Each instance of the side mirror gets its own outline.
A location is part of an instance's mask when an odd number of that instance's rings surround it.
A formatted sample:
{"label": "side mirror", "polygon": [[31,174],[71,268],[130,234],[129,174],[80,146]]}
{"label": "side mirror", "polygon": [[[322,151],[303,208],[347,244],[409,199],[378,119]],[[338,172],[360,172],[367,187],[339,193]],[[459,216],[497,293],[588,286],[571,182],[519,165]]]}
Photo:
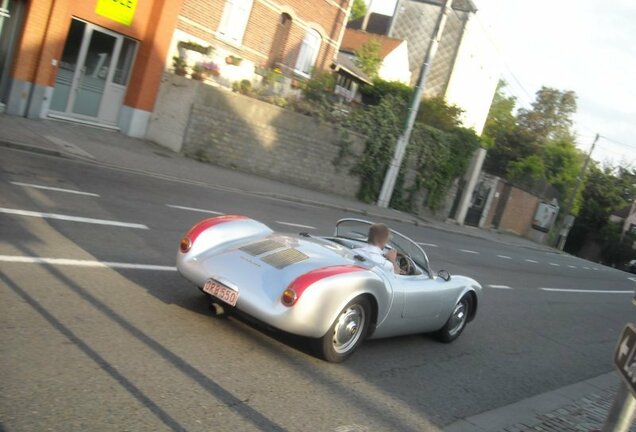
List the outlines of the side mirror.
{"label": "side mirror", "polygon": [[449,281],[451,278],[451,276],[449,272],[445,270],[440,270],[437,275],[438,277],[443,279],[445,281]]}

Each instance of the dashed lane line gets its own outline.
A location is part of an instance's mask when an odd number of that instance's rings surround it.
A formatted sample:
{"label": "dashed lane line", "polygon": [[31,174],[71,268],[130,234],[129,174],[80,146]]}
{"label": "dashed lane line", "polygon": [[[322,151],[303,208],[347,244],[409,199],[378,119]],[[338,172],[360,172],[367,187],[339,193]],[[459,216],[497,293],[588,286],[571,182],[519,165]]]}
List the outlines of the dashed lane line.
{"label": "dashed lane line", "polygon": [[436,244],[420,242],[416,243],[422,246],[431,247],[438,247],[438,245]]}
{"label": "dashed lane line", "polygon": [[479,254],[479,252],[471,250],[461,249],[460,248],[460,252],[471,254]]}
{"label": "dashed lane line", "polygon": [[75,190],[60,188],[33,184],[18,182],[11,181],[10,183],[17,186],[46,190],[60,192],[73,194],[86,196],[97,197],[101,196],[99,194],[91,193]]}
{"label": "dashed lane line", "polygon": [[604,294],[634,294],[633,290],[626,291],[622,290],[592,290],[576,289],[572,289],[552,288],[540,287],[539,289],[544,291],[553,292],[558,292],[581,293]]}
{"label": "dashed lane line", "polygon": [[498,258],[510,260],[513,259],[509,256],[503,255],[497,255]]}
{"label": "dashed lane line", "polygon": [[305,225],[288,222],[280,221],[276,221],[276,223],[281,225],[299,228],[309,229],[313,230],[317,229],[316,227]]}
{"label": "dashed lane line", "polygon": [[149,229],[146,225],[134,223],[130,223],[117,221],[97,219],[65,215],[22,210],[16,209],[0,208],[0,213],[11,214],[20,216],[35,217],[60,220],[74,222],[104,225],[137,229]]}
{"label": "dashed lane line", "polygon": [[572,265],[568,265],[569,268],[576,269],[577,267]]}
{"label": "dashed lane line", "polygon": [[560,267],[560,264],[556,263],[549,263],[550,266]]}
{"label": "dashed lane line", "polygon": [[101,268],[126,269],[161,271],[177,271],[176,267],[155,265],[128,263],[108,262],[89,260],[83,260],[56,258],[33,257],[0,255],[0,262],[27,264],[41,264],[61,266],[67,266]]}
{"label": "dashed lane line", "polygon": [[512,290],[513,288],[509,287],[511,286],[503,285],[497,285],[489,284],[491,285],[487,285],[487,287],[495,289],[501,289]]}
{"label": "dashed lane line", "polygon": [[210,210],[195,208],[183,206],[176,205],[166,204],[167,207],[177,209],[189,211],[205,213],[217,215],[224,215],[224,213],[219,212]]}
{"label": "dashed lane line", "polygon": [[538,263],[538,261],[530,259],[526,259],[523,261],[527,262],[532,263]]}

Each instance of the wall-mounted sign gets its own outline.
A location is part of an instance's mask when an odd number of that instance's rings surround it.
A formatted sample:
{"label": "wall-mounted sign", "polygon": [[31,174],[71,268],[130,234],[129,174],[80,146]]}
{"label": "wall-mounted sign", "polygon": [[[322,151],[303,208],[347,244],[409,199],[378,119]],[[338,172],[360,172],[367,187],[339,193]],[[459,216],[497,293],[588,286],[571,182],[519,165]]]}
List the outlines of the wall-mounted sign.
{"label": "wall-mounted sign", "polygon": [[549,232],[555,221],[559,210],[559,207],[555,205],[542,202],[538,205],[534,218],[532,226],[537,230],[544,232]]}
{"label": "wall-mounted sign", "polygon": [[97,0],[96,13],[100,15],[127,26],[131,26],[137,4],[137,0]]}

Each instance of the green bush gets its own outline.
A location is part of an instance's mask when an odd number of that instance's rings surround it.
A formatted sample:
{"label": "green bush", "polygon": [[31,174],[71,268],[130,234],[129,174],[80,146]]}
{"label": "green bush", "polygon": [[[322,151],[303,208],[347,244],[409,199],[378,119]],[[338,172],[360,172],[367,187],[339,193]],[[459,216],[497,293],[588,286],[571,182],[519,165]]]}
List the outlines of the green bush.
{"label": "green bush", "polygon": [[306,99],[318,101],[330,100],[333,96],[333,91],[335,87],[335,79],[333,73],[324,71],[317,71],[313,71],[312,78],[304,82],[302,86],[303,95]]}
{"label": "green bush", "polygon": [[412,98],[414,89],[406,84],[396,81],[386,81],[378,78],[373,81],[373,85],[364,85],[360,87],[360,92],[362,96],[362,102],[367,105],[378,105],[385,97],[394,97],[399,99],[405,103],[409,103]]}

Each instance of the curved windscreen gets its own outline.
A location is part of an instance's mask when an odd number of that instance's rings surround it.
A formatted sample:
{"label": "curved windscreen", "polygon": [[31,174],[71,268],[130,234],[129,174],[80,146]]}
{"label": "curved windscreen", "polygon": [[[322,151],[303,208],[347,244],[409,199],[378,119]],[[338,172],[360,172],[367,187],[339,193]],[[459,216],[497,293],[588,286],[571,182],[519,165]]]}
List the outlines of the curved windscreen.
{"label": "curved windscreen", "polygon": [[[388,243],[388,246],[402,253],[407,255],[420,267],[431,276],[428,259],[422,248],[410,239],[396,231],[391,230],[391,236]],[[335,236],[337,237],[366,242],[367,240],[369,228],[373,223],[357,219],[341,219],[336,225]]]}

